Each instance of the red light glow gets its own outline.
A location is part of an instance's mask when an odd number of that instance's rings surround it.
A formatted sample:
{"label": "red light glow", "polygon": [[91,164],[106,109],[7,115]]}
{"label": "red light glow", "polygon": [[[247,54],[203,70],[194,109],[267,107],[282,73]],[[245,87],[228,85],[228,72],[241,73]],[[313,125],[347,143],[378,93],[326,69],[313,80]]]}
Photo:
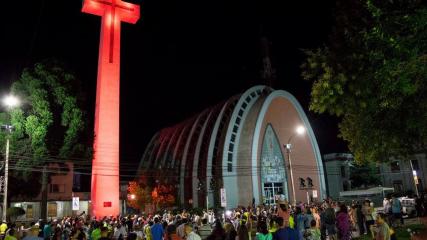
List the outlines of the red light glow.
{"label": "red light glow", "polygon": [[85,0],[82,8],[82,12],[96,15],[102,17],[99,51],[97,83],[97,91],[96,96],[94,154],[92,170],[91,203],[92,201],[91,215],[99,218],[112,215],[116,217],[119,213],[119,108],[120,86],[120,21],[135,23],[139,19],[140,9],[138,5],[123,2],[119,0]]}

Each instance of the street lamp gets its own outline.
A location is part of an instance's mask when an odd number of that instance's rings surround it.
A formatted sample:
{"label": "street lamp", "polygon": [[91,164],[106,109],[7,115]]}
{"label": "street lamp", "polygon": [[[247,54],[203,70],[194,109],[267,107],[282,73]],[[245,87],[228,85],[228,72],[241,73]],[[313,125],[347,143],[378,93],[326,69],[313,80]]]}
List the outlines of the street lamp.
{"label": "street lamp", "polygon": [[[9,159],[9,135],[13,129],[12,125],[3,125],[1,129],[5,129],[7,133],[6,142],[5,164],[4,179],[3,205],[2,219],[5,223],[6,222],[7,214],[7,204],[8,184],[8,177],[9,165],[8,167]],[[8,95],[3,99],[3,103],[7,108],[8,110],[19,105],[19,101],[18,98],[12,95]]]}
{"label": "street lamp", "polygon": [[412,160],[409,160],[411,169],[412,171],[412,173],[414,181],[415,188],[415,192],[417,196],[418,197],[419,197],[418,182],[418,178],[417,173],[416,169],[415,171],[413,165]]}
{"label": "street lamp", "polygon": [[288,140],[286,145],[285,146],[289,163],[290,174],[292,190],[293,203],[295,206],[296,202],[296,199],[294,182],[293,175],[293,171],[291,157],[291,146],[292,148],[291,142],[292,138],[297,135],[301,135],[305,133],[305,127],[300,125],[295,130],[294,134],[292,134]]}

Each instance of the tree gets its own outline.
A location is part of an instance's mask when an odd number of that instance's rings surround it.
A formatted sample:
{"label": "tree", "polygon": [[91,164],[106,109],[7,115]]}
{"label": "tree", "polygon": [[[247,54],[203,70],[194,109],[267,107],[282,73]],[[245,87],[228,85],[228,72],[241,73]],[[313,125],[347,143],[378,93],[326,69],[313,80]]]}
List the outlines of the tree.
{"label": "tree", "polygon": [[[24,70],[18,81],[14,82],[12,86],[12,93],[20,98],[23,103],[21,107],[11,110],[7,115],[15,130],[11,133],[11,151],[10,167],[15,178],[23,180],[31,179],[32,174],[42,173],[42,211],[42,218],[46,215],[47,197],[48,168],[49,163],[57,163],[62,171],[66,170],[65,162],[74,157],[90,159],[90,153],[83,143],[83,133],[85,128],[83,111],[79,106],[77,93],[82,92],[77,89],[75,77],[55,61],[48,61],[35,64],[33,68],[28,68]],[[2,142],[6,138],[3,133]]]}
{"label": "tree", "polygon": [[379,176],[378,171],[378,170],[375,164],[373,163],[365,163],[367,164],[352,165],[350,168],[350,173],[351,187],[354,188],[377,186],[381,184],[380,174]]}
{"label": "tree", "polygon": [[174,186],[173,185],[163,184],[159,183],[153,190],[151,194],[153,203],[156,207],[157,209],[160,208],[170,207],[174,205],[176,200],[175,198],[176,190]]}
{"label": "tree", "polygon": [[130,181],[128,187],[128,192],[129,194],[134,196],[134,198],[128,199],[128,203],[132,208],[140,210],[144,210],[146,205],[152,203],[151,194],[152,193],[151,188],[147,185],[140,182],[134,181]]}
{"label": "tree", "polygon": [[12,207],[7,209],[7,216],[11,222],[15,222],[18,217],[24,215],[26,213],[24,209],[20,207]]}
{"label": "tree", "polygon": [[311,97],[310,110],[320,113],[327,113],[340,117],[339,129],[341,137],[348,142],[350,148],[357,162],[374,161],[388,161],[391,156],[402,157],[418,152],[426,152],[427,134],[427,87],[426,81],[427,77],[427,7],[425,2],[413,0],[377,1],[369,0],[361,1],[357,0],[347,1],[343,0],[338,2],[336,12],[336,23],[328,44],[324,47],[318,49],[305,51],[307,58],[302,65],[302,77],[313,82]]}

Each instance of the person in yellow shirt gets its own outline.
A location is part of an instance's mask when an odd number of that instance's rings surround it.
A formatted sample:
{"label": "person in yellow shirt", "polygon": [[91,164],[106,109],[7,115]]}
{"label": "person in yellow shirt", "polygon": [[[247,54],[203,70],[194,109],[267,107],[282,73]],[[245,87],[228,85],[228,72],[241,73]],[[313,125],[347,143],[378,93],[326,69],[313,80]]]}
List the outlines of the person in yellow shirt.
{"label": "person in yellow shirt", "polygon": [[0,226],[0,232],[1,238],[4,238],[6,231],[8,227],[6,222],[4,220]]}

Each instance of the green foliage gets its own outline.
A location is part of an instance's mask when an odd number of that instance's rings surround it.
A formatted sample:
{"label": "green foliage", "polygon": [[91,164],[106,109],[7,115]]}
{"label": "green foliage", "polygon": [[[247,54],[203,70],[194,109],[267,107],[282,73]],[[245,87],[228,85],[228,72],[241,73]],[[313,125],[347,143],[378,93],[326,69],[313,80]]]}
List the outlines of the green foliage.
{"label": "green foliage", "polygon": [[350,177],[352,189],[353,188],[368,187],[373,186],[377,186],[381,184],[381,181],[380,176],[378,173],[376,165],[373,163],[368,163],[361,165],[357,165],[351,166],[350,173]]}
{"label": "green foliage", "polygon": [[[87,149],[82,142],[82,135],[85,128],[83,110],[79,107],[78,96],[77,82],[73,75],[67,72],[56,62],[36,63],[33,68],[29,68],[24,70],[18,81],[14,82],[11,88],[13,94],[19,97],[21,101],[21,106],[0,115],[0,122],[13,124],[14,130],[11,134],[11,142],[10,149],[12,173],[19,179],[29,180],[31,172],[41,171],[43,165],[50,163],[57,163],[61,164],[72,157],[81,157],[85,155]],[[3,144],[5,140],[5,134],[2,133],[0,142]]]}
{"label": "green foliage", "polygon": [[313,82],[311,97],[310,110],[320,113],[327,113],[341,117],[340,127],[340,137],[347,140],[357,162],[372,161],[386,161],[391,156],[403,156],[426,150],[427,132],[427,90],[426,80],[427,76],[427,5],[419,1],[361,1],[357,0],[347,1],[342,0],[337,3],[335,27],[330,37],[330,43],[325,47],[313,50],[306,50],[307,59],[302,66],[302,77]]}
{"label": "green foliage", "polygon": [[16,217],[14,218],[21,216],[25,214],[25,210],[23,208],[17,207],[12,207],[7,209],[7,216],[12,217]]}

